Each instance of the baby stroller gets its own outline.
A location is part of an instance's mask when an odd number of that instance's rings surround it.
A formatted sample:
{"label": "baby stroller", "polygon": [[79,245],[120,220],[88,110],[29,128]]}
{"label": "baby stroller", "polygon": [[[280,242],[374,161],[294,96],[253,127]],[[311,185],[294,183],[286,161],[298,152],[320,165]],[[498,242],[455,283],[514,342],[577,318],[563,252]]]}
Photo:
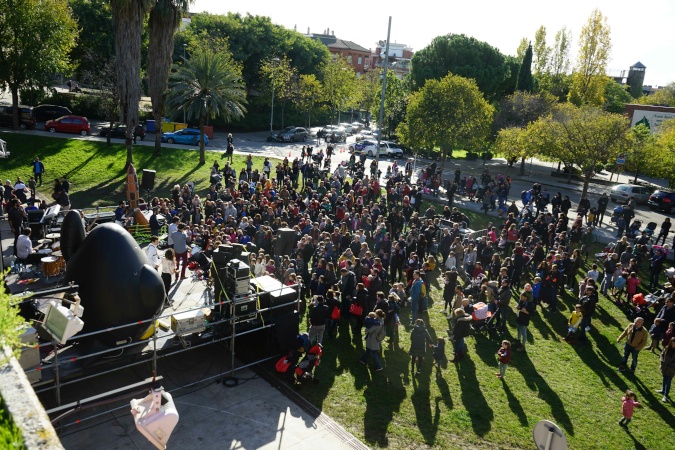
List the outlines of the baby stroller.
{"label": "baby stroller", "polygon": [[632,300],[634,308],[632,310],[630,315],[634,318],[641,317],[646,320],[654,320],[655,312],[649,309],[653,307],[658,303],[660,297],[656,294],[661,294],[663,291],[657,291],[657,293],[649,294],[645,296],[641,293],[634,295]]}
{"label": "baby stroller", "polygon": [[622,216],[624,211],[624,207],[620,205],[613,209],[613,213],[610,219],[610,222],[617,222],[620,216],[621,217]]}
{"label": "baby stroller", "polygon": [[649,222],[644,230],[643,230],[649,238],[652,238],[655,231],[657,227],[657,223],[655,222]]}
{"label": "baby stroller", "polygon": [[297,387],[302,384],[311,382],[316,384],[320,381],[313,374],[313,369],[320,364],[320,359],[322,355],[322,345],[317,343],[313,346],[310,349],[305,355],[295,369],[295,383]]}
{"label": "baby stroller", "polygon": [[488,305],[482,302],[474,303],[474,311],[472,315],[472,325],[476,332],[485,336],[494,337],[497,335],[497,327],[495,321],[495,317],[497,317],[498,310],[493,314],[488,309]]}
{"label": "baby stroller", "polygon": [[627,232],[627,235],[629,239],[635,239],[640,236],[641,232],[640,233],[640,229],[642,226],[642,222],[639,220],[634,220],[631,224]]}
{"label": "baby stroller", "polygon": [[482,282],[485,277],[485,274],[479,274],[476,278],[472,279],[469,284],[466,285],[463,290],[463,294],[466,296],[472,295],[475,299],[480,293],[480,289]]}

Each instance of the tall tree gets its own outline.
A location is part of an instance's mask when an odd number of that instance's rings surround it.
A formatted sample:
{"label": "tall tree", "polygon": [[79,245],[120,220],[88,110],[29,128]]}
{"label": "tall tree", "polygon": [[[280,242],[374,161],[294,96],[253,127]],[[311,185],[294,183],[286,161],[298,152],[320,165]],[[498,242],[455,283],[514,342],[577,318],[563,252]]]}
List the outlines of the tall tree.
{"label": "tall tree", "polygon": [[[506,151],[504,142],[511,142],[513,136],[516,136],[515,129],[524,128],[531,123],[550,112],[556,100],[552,95],[545,92],[534,94],[526,92],[518,91],[512,95],[505,98],[500,102],[498,109],[493,122],[493,131],[498,133],[497,140],[501,140],[499,147],[499,152],[505,155],[508,161],[511,163],[515,162],[514,157],[520,157],[521,161],[520,174],[523,175],[525,170],[525,159],[533,154],[525,147],[521,146],[512,152]],[[509,130],[502,134],[502,130]]]}
{"label": "tall tree", "polygon": [[533,49],[534,60],[535,68],[534,72],[537,76],[541,76],[542,74],[547,72],[548,68],[551,51],[551,48],[546,43],[546,27],[542,26],[536,31]]}
{"label": "tall tree", "polygon": [[310,128],[313,115],[316,111],[320,102],[324,101],[323,87],[321,83],[314,74],[299,75],[299,90],[297,100],[297,106],[307,114],[307,127]]}
{"label": "tall tree", "polygon": [[606,83],[606,70],[611,51],[611,31],[606,18],[597,8],[588,19],[580,34],[579,43],[578,60],[572,78],[572,86],[568,98],[573,104],[580,105],[602,106],[604,99],[604,91]]}
{"label": "tall tree", "polygon": [[[114,39],[112,14],[109,0],[69,0],[68,2],[72,10],[73,16],[77,22],[80,32],[75,47],[71,50],[70,55],[76,79],[84,79],[85,75],[90,75],[100,69],[105,72],[104,66],[114,57]],[[88,57],[95,54],[95,58]]]}
{"label": "tall tree", "polygon": [[528,38],[526,37],[522,37],[516,50],[516,58],[520,61],[522,61],[525,55],[525,53],[527,49],[530,44]]}
{"label": "tall tree", "polygon": [[143,29],[143,23],[145,15],[153,5],[154,0],[110,0],[113,16],[115,36],[115,51],[117,63],[120,102],[121,122],[125,124],[127,128],[125,144],[127,148],[127,156],[126,165],[133,164],[132,151],[133,134],[138,123],[141,88],[140,78],[141,70],[141,36]]}
{"label": "tall tree", "polygon": [[243,116],[246,112],[246,89],[241,78],[241,73],[237,65],[232,63],[230,55],[222,52],[214,53],[210,49],[194,51],[191,58],[182,64],[173,66],[175,71],[170,77],[170,89],[167,100],[167,106],[175,111],[184,110],[188,118],[198,120],[201,134],[200,141],[200,165],[205,163],[204,127],[208,118],[214,119],[222,115],[227,122]]}
{"label": "tall tree", "polygon": [[[101,101],[100,112],[102,117],[109,121],[111,130],[116,122],[120,116],[119,85],[117,81],[117,66],[114,56],[104,62],[106,63],[101,65],[92,61],[97,59],[97,55],[92,51],[86,50],[85,55],[80,58],[83,63],[83,67],[89,67],[90,69],[82,71],[82,81],[92,86]],[[111,135],[109,132],[106,137],[107,144],[111,145]]]}
{"label": "tall tree", "polygon": [[486,101],[474,80],[450,74],[440,80],[428,80],[422,88],[410,95],[407,110],[406,121],[398,126],[397,133],[404,143],[412,147],[433,149],[439,146],[444,168],[446,156],[452,156],[453,149],[461,149],[476,151],[483,147],[488,139],[494,108]]}
{"label": "tall tree", "polygon": [[561,161],[570,166],[577,166],[580,170],[584,181],[582,195],[586,195],[590,181],[598,168],[610,161],[614,161],[618,154],[627,152],[632,147],[632,138],[627,118],[622,115],[605,112],[599,108],[586,106],[580,108],[568,103],[559,105],[552,114],[541,118],[531,124],[527,128],[527,139],[539,155],[551,161]]}
{"label": "tall tree", "polygon": [[[651,175],[668,179],[670,188],[675,188],[675,119],[669,119],[662,122],[658,132],[654,137],[654,144],[644,155]],[[675,206],[669,212],[675,215]]]}
{"label": "tall tree", "polygon": [[[147,74],[153,114],[157,129],[161,130],[162,119],[165,113],[165,96],[172,59],[174,34],[181,21],[182,13],[187,10],[189,0],[156,0],[149,15],[148,24],[149,37]],[[155,154],[159,155],[161,151],[161,133],[157,132],[155,136]]]}
{"label": "tall tree", "polygon": [[505,58],[497,49],[486,43],[464,35],[450,34],[434,38],[430,45],[419,51],[413,57],[411,63],[411,73],[414,89],[420,89],[427,80],[434,79],[439,80],[443,78],[449,73],[475,79],[479,88],[489,100],[499,99],[505,92],[512,91],[515,87],[515,83],[511,86],[504,86],[504,80],[510,77],[510,67]]}
{"label": "tall tree", "polygon": [[556,33],[554,45],[550,58],[550,64],[547,65],[547,69],[543,74],[539,74],[539,88],[549,92],[555,96],[561,101],[566,100],[571,86],[571,80],[569,75],[570,67],[570,53],[572,37],[570,31],[564,27]]}
{"label": "tall tree", "polygon": [[531,68],[532,63],[533,51],[532,46],[528,45],[519,70],[516,91],[532,92],[533,88],[533,80]]}
{"label": "tall tree", "polygon": [[338,120],[338,115],[335,114],[339,109],[346,105],[348,101],[354,94],[356,87],[356,75],[351,65],[346,62],[343,58],[338,57],[323,66],[322,72],[324,91],[327,100],[330,105],[336,120]]}
{"label": "tall tree", "polygon": [[14,108],[13,117],[13,129],[19,129],[19,116],[18,107],[20,90],[25,89],[47,87],[51,74],[68,71],[70,64],[68,56],[77,36],[77,25],[65,0],[24,0],[20,2],[13,0],[0,0],[0,87],[10,89]]}
{"label": "tall tree", "polygon": [[285,108],[288,102],[296,99],[298,94],[298,73],[296,68],[292,66],[292,62],[288,57],[284,56],[281,58],[276,58],[263,61],[260,68],[260,78],[265,80],[265,86],[267,93],[271,96],[273,86],[274,99],[281,107],[281,128],[284,129],[284,120]]}

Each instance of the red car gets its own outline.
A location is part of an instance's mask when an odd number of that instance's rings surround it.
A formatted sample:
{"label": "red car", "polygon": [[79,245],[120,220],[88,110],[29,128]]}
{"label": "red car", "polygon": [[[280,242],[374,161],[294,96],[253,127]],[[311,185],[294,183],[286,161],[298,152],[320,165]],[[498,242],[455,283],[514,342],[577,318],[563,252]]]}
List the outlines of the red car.
{"label": "red car", "polygon": [[90,125],[86,117],[71,115],[67,115],[54,120],[50,120],[45,123],[45,130],[51,132],[76,133],[86,137],[90,132]]}

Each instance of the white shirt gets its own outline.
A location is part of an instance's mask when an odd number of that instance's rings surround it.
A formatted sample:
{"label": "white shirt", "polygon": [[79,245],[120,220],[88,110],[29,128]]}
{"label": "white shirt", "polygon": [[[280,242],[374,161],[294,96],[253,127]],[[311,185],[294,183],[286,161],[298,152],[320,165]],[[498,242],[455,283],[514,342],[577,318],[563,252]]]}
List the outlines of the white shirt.
{"label": "white shirt", "polygon": [[597,282],[599,277],[599,272],[596,270],[592,270],[592,269],[587,272],[587,276]]}
{"label": "white shirt", "polygon": [[167,239],[168,245],[173,245],[173,240],[172,236],[177,230],[178,232],[178,227],[176,223],[172,222],[168,225],[167,231],[168,237]]}
{"label": "white shirt", "polygon": [[160,264],[160,259],[158,254],[158,250],[155,244],[151,243],[146,247],[145,251],[148,261],[153,268],[158,268]]}
{"label": "white shirt", "polygon": [[176,268],[175,260],[169,260],[166,258],[162,258],[161,265],[161,273],[171,274],[175,274]]}
{"label": "white shirt", "polygon": [[23,234],[20,234],[17,240],[17,257],[24,260],[31,254],[33,253],[32,243],[29,237]]}

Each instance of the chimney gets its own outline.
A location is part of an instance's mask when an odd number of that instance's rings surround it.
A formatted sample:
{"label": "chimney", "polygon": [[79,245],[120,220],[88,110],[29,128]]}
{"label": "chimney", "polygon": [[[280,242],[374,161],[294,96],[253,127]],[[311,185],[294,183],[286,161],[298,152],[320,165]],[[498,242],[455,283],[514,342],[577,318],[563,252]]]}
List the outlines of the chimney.
{"label": "chimney", "polygon": [[310,27],[308,27],[307,32],[308,35],[312,34],[310,32]]}
{"label": "chimney", "polygon": [[297,25],[298,24],[294,25],[294,31],[298,32],[297,31]]}
{"label": "chimney", "polygon": [[331,34],[332,34],[333,37],[334,35],[334,29]]}
{"label": "chimney", "polygon": [[328,35],[330,35],[330,30],[331,29],[327,28],[326,33]]}

